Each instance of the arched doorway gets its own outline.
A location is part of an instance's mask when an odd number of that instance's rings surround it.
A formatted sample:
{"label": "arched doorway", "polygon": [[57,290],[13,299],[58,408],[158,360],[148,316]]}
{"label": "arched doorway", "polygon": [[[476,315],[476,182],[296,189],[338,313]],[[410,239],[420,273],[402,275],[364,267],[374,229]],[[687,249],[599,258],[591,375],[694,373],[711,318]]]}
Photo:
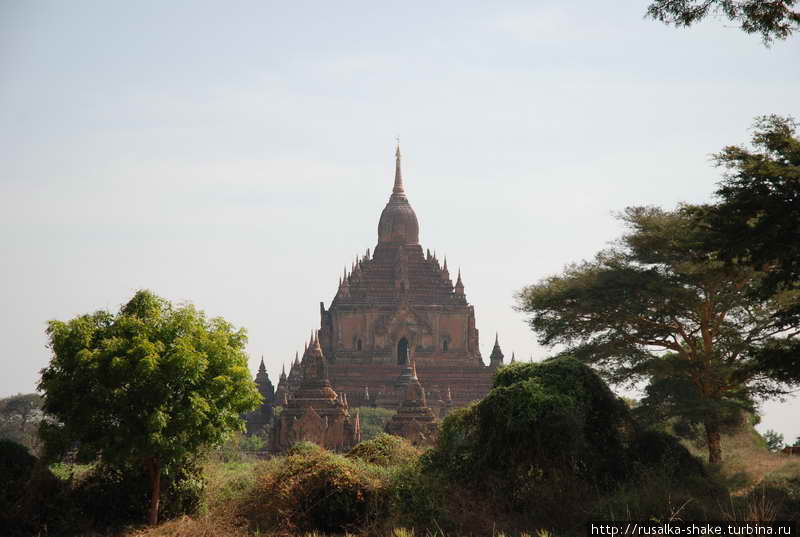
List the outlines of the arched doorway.
{"label": "arched doorway", "polygon": [[397,350],[397,360],[398,365],[404,365],[409,362],[408,349],[408,340],[404,337],[398,341]]}

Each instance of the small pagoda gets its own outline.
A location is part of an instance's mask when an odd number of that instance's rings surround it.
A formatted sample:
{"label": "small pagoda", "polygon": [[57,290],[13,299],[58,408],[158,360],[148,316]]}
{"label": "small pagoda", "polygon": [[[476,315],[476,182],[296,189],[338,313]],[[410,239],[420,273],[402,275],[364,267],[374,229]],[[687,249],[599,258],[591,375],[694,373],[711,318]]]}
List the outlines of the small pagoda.
{"label": "small pagoda", "polygon": [[400,406],[395,414],[385,427],[387,433],[403,437],[413,445],[419,446],[433,444],[438,434],[438,424],[434,412],[427,404],[425,392],[417,377],[416,363],[413,359],[402,376],[408,379],[404,398]]}
{"label": "small pagoda", "polygon": [[245,416],[246,420],[248,434],[263,434],[267,432],[272,425],[274,417],[275,395],[275,390],[273,385],[266,370],[263,356],[262,356],[255,382],[257,388],[262,398],[262,405],[257,409]]}
{"label": "small pagoda", "polygon": [[302,376],[298,388],[288,400],[284,397],[285,407],[277,419],[273,433],[271,449],[275,452],[283,452],[296,442],[311,441],[327,449],[341,451],[348,450],[360,441],[361,437],[359,416],[350,417],[346,396],[337,394],[332,388],[328,377],[327,364],[322,352],[317,334],[312,334],[311,340],[304,353],[302,361],[296,365]]}

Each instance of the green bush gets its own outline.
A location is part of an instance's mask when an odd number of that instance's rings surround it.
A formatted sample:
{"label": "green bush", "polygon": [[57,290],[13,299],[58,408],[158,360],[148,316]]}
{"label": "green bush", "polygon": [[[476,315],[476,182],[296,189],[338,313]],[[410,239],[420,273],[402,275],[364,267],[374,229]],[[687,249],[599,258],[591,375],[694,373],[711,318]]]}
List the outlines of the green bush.
{"label": "green bush", "polygon": [[446,502],[445,498],[448,493],[453,491],[447,485],[434,479],[424,471],[418,459],[393,467],[390,474],[389,493],[389,522],[393,525],[397,525],[422,530],[449,525],[449,518],[445,510]]}
{"label": "green bush", "polygon": [[[20,498],[8,517],[0,514],[0,520],[7,529],[7,535],[28,535],[41,533],[53,536],[68,536],[107,531],[133,524],[144,523],[149,505],[149,481],[139,468],[116,468],[97,463],[87,470],[84,466],[78,474],[60,469],[65,478],[60,479],[43,464],[36,464],[20,487]],[[162,501],[160,511],[164,519],[195,512],[201,504],[205,483],[199,467],[192,465],[183,468],[177,475],[167,476],[162,480]],[[4,509],[0,513],[9,513]]]}
{"label": "green bush", "polygon": [[[444,481],[454,482],[463,493],[453,493],[453,497],[469,496],[470,491],[480,491],[489,509],[484,518],[509,521],[508,529],[547,526],[577,531],[582,521],[577,512],[590,513],[618,491],[621,498],[630,487],[643,486],[658,473],[666,492],[673,486],[683,494],[688,488],[677,484],[682,480],[701,482],[706,477],[701,464],[676,439],[665,434],[641,430],[632,417],[628,408],[589,367],[572,358],[563,356],[540,363],[520,363],[499,369],[493,387],[485,399],[469,407],[452,412],[443,422],[437,445],[422,457],[425,469]],[[642,508],[642,517],[648,518],[647,507]]]}
{"label": "green bush", "polygon": [[626,407],[588,367],[573,359],[563,358],[538,364],[520,363],[501,369],[496,375],[494,387],[484,399],[471,407],[453,412],[444,421],[439,441],[430,460],[434,467],[441,467],[454,478],[486,483],[487,478],[496,480],[512,494],[520,487],[527,489],[531,481],[541,482],[566,475],[573,475],[593,484],[612,482],[625,476],[625,444],[631,424]]}
{"label": "green bush", "polygon": [[[77,503],[96,529],[104,529],[117,527],[127,524],[144,522],[148,511],[150,494],[150,483],[142,468],[134,467],[118,468],[100,464],[75,487],[74,496]],[[176,474],[163,476],[161,483],[162,489],[160,511],[160,517],[164,520],[196,512],[202,501],[205,483],[200,467],[193,463],[180,468]]]}

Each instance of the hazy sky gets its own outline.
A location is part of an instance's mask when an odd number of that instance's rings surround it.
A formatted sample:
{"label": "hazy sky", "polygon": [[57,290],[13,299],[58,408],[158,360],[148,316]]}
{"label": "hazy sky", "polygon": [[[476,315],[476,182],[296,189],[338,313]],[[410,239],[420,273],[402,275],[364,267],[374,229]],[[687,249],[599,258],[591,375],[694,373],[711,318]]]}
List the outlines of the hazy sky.
{"label": "hazy sky", "polygon": [[[49,358],[44,331],[47,319],[64,319],[100,308],[118,309],[138,288],[149,288],[171,300],[190,300],[209,314],[248,328],[251,368],[263,353],[273,380],[319,321],[319,302],[331,303],[342,268],[377,242],[377,219],[392,189],[394,137],[401,136],[406,190],[420,221],[422,245],[446,256],[452,273],[461,266],[468,299],[474,306],[485,360],[497,330],[506,356],[540,359],[546,355],[513,307],[513,292],[605,247],[622,230],[612,214],[631,204],[674,206],[678,201],[707,202],[720,176],[708,156],[728,144],[747,142],[753,116],[771,113],[800,117],[800,35],[768,48],[719,19],[680,31],[642,18],[647,1],[405,2],[13,2],[0,3],[0,335],[0,396],[31,391]],[[793,440],[800,432],[800,400],[765,405],[762,429],[774,428]]]}

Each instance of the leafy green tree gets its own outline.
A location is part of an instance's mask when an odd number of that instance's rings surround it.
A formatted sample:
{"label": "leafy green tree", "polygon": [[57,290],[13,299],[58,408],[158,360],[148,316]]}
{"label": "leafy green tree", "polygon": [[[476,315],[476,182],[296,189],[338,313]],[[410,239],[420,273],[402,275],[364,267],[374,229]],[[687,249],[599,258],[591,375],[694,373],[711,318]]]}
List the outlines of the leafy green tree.
{"label": "leafy green tree", "polygon": [[787,39],[800,25],[800,11],[792,9],[798,0],[778,0],[774,1],[754,0],[653,0],[647,9],[647,16],[664,23],[680,27],[687,27],[711,15],[722,15],[731,21],[739,24],[740,29],[747,33],[760,33],[765,45],[769,45],[774,39]]}
{"label": "leafy green tree", "polygon": [[43,422],[41,431],[50,455],[77,445],[79,459],[100,458],[104,463],[122,468],[135,465],[143,469],[149,478],[151,494],[148,522],[155,524],[158,519],[162,475],[173,475],[191,461],[204,446],[221,444],[231,431],[243,429],[241,414],[255,408],[261,400],[248,371],[245,351],[246,335],[244,329],[237,330],[221,318],[208,319],[190,304],[176,306],[146,290],[141,290],[115,314],[103,311],[79,316],[67,322],[50,321],[47,330],[53,358],[42,373],[38,389],[43,392],[45,412],[53,416],[54,422]]}
{"label": "leafy green tree", "polygon": [[770,429],[764,433],[763,437],[766,442],[767,448],[769,451],[776,452],[782,449],[784,445],[784,436],[776,431]]}
{"label": "leafy green tree", "polygon": [[752,267],[725,263],[709,245],[708,226],[697,217],[698,207],[683,206],[674,211],[643,207],[628,208],[621,217],[629,229],[614,248],[599,253],[594,260],[568,267],[563,274],[547,278],[518,292],[518,309],[529,314],[529,323],[543,345],[566,344],[568,353],[596,366],[614,383],[648,381],[647,392],[637,411],[663,419],[677,417],[704,427],[710,462],[719,463],[722,457],[720,437],[723,427],[740,421],[744,410],[752,410],[756,400],[785,393],[787,385],[772,377],[773,369],[760,361],[760,350],[778,341],[794,340],[799,331],[786,332],[777,313],[796,306],[800,297],[788,291],[762,298],[750,293],[766,275]]}

